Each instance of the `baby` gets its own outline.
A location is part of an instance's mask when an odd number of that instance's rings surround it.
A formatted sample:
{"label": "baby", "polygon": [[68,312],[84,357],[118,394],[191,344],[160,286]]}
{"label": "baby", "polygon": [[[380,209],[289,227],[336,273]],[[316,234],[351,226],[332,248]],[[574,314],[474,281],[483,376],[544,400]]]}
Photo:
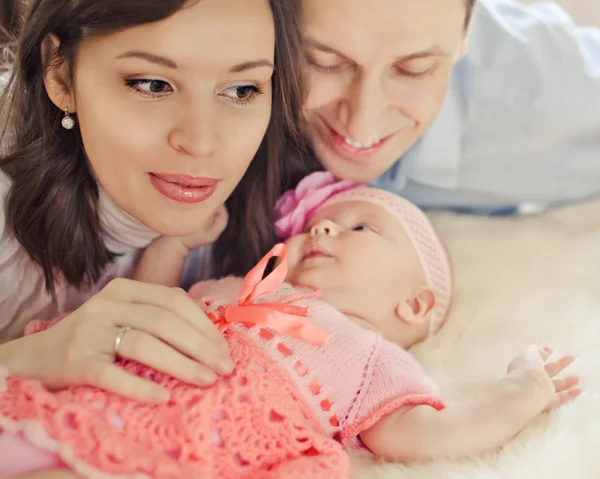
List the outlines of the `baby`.
{"label": "baby", "polygon": [[[346,478],[352,473],[344,449],[365,448],[389,461],[407,462],[470,455],[490,450],[510,439],[541,413],[579,395],[578,377],[554,378],[574,360],[570,355],[549,363],[550,348],[531,348],[511,362],[506,376],[491,383],[482,394],[446,407],[433,383],[405,349],[439,330],[447,314],[451,295],[450,263],[443,245],[426,216],[413,205],[393,194],[348,182],[337,182],[326,172],[307,177],[293,192],[288,192],[278,204],[277,232],[282,240],[244,279],[233,278],[200,283],[190,289],[228,340],[235,365],[234,372],[206,389],[186,384],[133,362],[120,360],[122,368],[153,380],[171,391],[168,404],[144,404],[87,386],[51,393],[35,381],[6,374],[0,398],[0,444],[4,436],[4,455],[18,447],[27,448],[27,465],[43,456],[48,469],[63,467],[89,478],[103,477]],[[149,247],[142,262],[149,281],[168,283],[179,266],[165,258],[165,249],[158,244]],[[270,275],[262,276],[273,257],[279,260]],[[24,466],[12,474],[31,472]]]}

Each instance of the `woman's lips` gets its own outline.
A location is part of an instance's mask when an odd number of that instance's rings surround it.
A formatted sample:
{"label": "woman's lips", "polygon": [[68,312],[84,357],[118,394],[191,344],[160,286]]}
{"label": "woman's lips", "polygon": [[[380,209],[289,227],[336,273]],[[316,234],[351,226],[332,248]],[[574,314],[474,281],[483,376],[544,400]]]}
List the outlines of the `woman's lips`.
{"label": "woman's lips", "polygon": [[184,175],[175,175],[156,173],[149,173],[151,183],[159,193],[168,198],[181,203],[200,203],[210,198],[216,190],[220,181],[212,178],[199,177],[195,177]]}

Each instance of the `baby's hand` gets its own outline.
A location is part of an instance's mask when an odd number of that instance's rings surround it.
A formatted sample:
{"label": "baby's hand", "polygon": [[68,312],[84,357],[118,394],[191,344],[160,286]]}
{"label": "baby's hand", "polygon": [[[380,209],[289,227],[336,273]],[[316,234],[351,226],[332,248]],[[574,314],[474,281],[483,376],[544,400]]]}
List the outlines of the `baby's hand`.
{"label": "baby's hand", "polygon": [[532,383],[541,394],[540,399],[543,404],[543,412],[548,411],[572,400],[581,394],[581,389],[578,385],[579,381],[578,375],[570,375],[563,378],[554,378],[573,362],[575,358],[571,355],[560,356],[556,361],[547,362],[552,353],[552,349],[548,347],[541,348],[537,346],[531,346],[508,364],[507,375],[533,382]]}
{"label": "baby's hand", "polygon": [[189,252],[201,246],[215,242],[225,229],[228,223],[229,217],[225,206],[221,205],[215,212],[203,228],[187,236],[176,238]]}

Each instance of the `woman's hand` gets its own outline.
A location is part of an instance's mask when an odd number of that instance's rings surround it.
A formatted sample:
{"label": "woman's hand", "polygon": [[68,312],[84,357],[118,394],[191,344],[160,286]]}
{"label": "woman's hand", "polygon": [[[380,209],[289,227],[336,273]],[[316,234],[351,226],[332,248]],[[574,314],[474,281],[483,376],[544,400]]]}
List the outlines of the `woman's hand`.
{"label": "woman's hand", "polygon": [[529,385],[534,386],[539,396],[544,412],[548,411],[572,400],[581,394],[581,390],[578,386],[580,377],[573,375],[562,378],[555,377],[574,362],[574,357],[570,355],[562,356],[553,361],[548,361],[552,353],[552,349],[548,347],[541,348],[536,346],[531,346],[514,359],[507,368],[508,376],[526,381]]}
{"label": "woman's hand", "polygon": [[152,382],[130,374],[115,364],[115,342],[121,327],[128,326],[132,328],[122,336],[118,351],[120,357],[133,360],[189,383],[204,386],[214,384],[218,374],[227,375],[233,370],[227,343],[216,327],[197,304],[181,289],[141,283],[132,280],[118,279],[113,281],[80,308],[46,331],[19,340],[29,353],[26,372],[13,372],[37,378],[48,388],[63,388],[73,385],[92,385],[136,399],[154,402],[166,401],[169,396],[167,391]]}

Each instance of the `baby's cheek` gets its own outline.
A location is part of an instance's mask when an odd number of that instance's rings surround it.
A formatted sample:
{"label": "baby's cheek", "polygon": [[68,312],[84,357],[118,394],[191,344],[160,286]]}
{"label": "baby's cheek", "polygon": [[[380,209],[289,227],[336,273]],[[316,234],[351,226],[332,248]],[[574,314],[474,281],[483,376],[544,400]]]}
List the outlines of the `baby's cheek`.
{"label": "baby's cheek", "polygon": [[[298,265],[301,259],[302,253],[302,248],[303,242],[302,235],[297,235],[292,237],[285,242],[287,249],[287,255],[288,273],[286,279],[287,280],[293,276]],[[276,262],[276,266],[282,262],[282,258],[278,257]]]}

